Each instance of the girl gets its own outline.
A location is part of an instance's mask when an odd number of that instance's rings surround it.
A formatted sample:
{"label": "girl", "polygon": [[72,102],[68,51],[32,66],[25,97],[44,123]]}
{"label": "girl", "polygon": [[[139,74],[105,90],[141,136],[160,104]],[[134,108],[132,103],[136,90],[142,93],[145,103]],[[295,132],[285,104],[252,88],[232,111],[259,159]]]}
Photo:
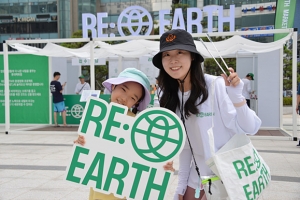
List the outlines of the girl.
{"label": "girl", "polygon": [[[119,74],[118,78],[111,78],[103,82],[103,86],[111,93],[111,102],[117,103],[126,106],[130,109],[132,108],[132,111],[128,110],[128,115],[134,117],[138,111],[142,111],[142,110],[146,109],[149,104],[151,99],[149,89],[150,91],[150,83],[146,75],[142,72],[134,68],[127,68]],[[108,195],[97,192],[95,192],[91,187],[90,191],[89,200],[115,200],[119,199],[112,194]],[[78,136],[77,140],[73,142],[83,145],[85,144],[85,140],[84,136]],[[174,171],[172,162],[168,162],[164,167],[165,170],[169,170]]]}
{"label": "girl", "polygon": [[[169,109],[177,114],[182,120],[186,127],[187,133],[187,139],[184,149],[180,155],[179,160],[178,186],[175,194],[174,199],[195,200],[195,189],[197,188],[199,179],[199,173],[203,176],[208,176],[214,174],[204,162],[211,157],[207,132],[212,126],[212,116],[214,120],[213,130],[215,141],[215,151],[219,150],[235,133],[248,134],[255,134],[258,130],[261,124],[260,120],[253,111],[249,109],[242,94],[243,83],[233,69],[228,70],[232,73],[227,77],[224,73],[221,79],[210,75],[204,74],[201,68],[201,64],[204,60],[197,50],[192,37],[189,33],[184,30],[177,29],[166,32],[160,37],[160,52],[155,55],[153,59],[153,65],[160,69],[158,80],[159,87],[161,91],[159,95],[160,106]],[[214,112],[212,112],[211,98],[210,93],[211,89],[215,89],[214,102]],[[202,189],[199,199],[205,197]],[[211,88],[211,83],[215,79],[214,88]]]}

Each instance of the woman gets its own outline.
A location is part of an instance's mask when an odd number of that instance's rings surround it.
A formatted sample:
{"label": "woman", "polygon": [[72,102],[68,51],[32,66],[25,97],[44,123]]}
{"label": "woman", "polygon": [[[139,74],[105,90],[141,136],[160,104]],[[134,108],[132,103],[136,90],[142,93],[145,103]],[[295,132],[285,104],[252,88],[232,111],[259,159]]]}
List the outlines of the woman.
{"label": "woman", "polygon": [[[229,68],[230,74],[228,77],[224,74],[219,78],[210,75],[204,74],[201,68],[201,64],[204,60],[197,50],[192,37],[189,33],[184,30],[177,29],[166,32],[160,37],[160,52],[155,55],[153,59],[153,65],[160,69],[158,80],[159,87],[161,91],[159,95],[160,106],[169,109],[177,114],[182,120],[186,128],[187,138],[185,146],[179,157],[179,162],[178,185],[174,199],[194,200],[204,198],[204,191],[202,190],[199,198],[195,198],[195,189],[198,188],[200,175],[205,176],[213,175],[213,173],[205,163],[211,156],[209,147],[207,130],[212,127],[212,117],[214,117],[214,125],[213,129],[215,141],[215,151],[219,150],[235,133],[255,135],[261,125],[261,121],[253,111],[248,108],[245,99],[242,95],[243,83],[233,69]],[[212,108],[210,98],[214,98],[214,112],[212,112]],[[215,95],[211,97],[211,89],[215,89]],[[214,88],[211,86],[214,80]]]}

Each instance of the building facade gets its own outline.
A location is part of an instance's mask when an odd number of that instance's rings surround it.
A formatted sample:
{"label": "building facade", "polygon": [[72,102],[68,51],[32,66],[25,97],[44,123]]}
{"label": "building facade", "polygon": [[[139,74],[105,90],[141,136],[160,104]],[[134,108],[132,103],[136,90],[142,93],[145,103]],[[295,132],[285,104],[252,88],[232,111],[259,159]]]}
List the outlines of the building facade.
{"label": "building facade", "polygon": [[[223,6],[224,10],[224,15],[225,17],[230,15],[229,9],[231,5],[235,5],[235,30],[255,30],[274,29],[276,4],[276,0],[96,0],[75,0],[77,6],[74,7],[73,13],[77,12],[77,16],[72,19],[79,22],[73,24],[73,30],[78,29],[82,29],[82,21],[81,19],[82,13],[90,13],[95,14],[101,12],[109,13],[107,17],[103,19],[103,23],[116,24],[123,10],[130,6],[135,5],[143,7],[150,13],[153,20],[159,24],[159,10],[167,9],[171,10],[173,5],[179,3],[186,7],[197,7],[202,9],[205,6],[212,6],[214,5]],[[273,35],[264,35],[263,37],[257,36],[247,36],[251,39],[261,42],[269,42],[273,40]],[[218,31],[218,18],[217,13],[214,13],[213,20],[213,31]],[[116,26],[103,30],[107,33],[113,33],[117,36],[120,35]],[[207,16],[205,12],[203,14],[203,32],[207,32]],[[167,20],[172,18],[172,14],[164,16]],[[224,26],[229,26],[229,24],[224,23]]]}
{"label": "building facade", "polygon": [[[14,39],[41,39],[58,38],[58,17],[57,0],[0,0],[0,41],[1,43],[5,40]],[[0,45],[1,49],[3,45]]]}
{"label": "building facade", "polygon": [[[247,30],[270,29],[274,28],[276,4],[276,0],[0,0],[0,42],[9,39],[40,39],[63,38],[67,38],[71,37],[73,32],[82,29],[82,13],[91,13],[95,15],[100,12],[104,12],[109,13],[107,17],[103,19],[103,23],[116,24],[123,10],[130,6],[135,5],[143,7],[150,13],[153,20],[157,22],[153,27],[157,27],[159,23],[159,10],[167,9],[171,10],[171,6],[177,3],[183,4],[188,7],[194,7],[203,8],[204,6],[217,5],[224,7],[224,16],[230,16],[229,5],[235,5],[235,30]],[[249,36],[250,39],[262,42],[269,42],[273,40],[272,35],[265,37],[253,36]],[[119,37],[118,26],[111,27],[109,26],[104,33],[113,33]],[[213,18],[213,31],[218,31],[218,17],[216,14]],[[203,32],[207,31],[206,23],[207,19],[205,11],[203,14]],[[172,19],[171,15],[166,15],[165,18]],[[229,26],[225,22],[224,26]]]}

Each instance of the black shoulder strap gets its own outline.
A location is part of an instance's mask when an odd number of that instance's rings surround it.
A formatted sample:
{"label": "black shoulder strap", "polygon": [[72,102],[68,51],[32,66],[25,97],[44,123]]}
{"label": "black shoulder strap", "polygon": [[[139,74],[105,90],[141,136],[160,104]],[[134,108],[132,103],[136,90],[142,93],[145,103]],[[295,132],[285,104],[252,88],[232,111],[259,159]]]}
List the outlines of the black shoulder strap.
{"label": "black shoulder strap", "polygon": [[79,93],[80,93],[86,84],[86,81],[85,83],[79,91]]}

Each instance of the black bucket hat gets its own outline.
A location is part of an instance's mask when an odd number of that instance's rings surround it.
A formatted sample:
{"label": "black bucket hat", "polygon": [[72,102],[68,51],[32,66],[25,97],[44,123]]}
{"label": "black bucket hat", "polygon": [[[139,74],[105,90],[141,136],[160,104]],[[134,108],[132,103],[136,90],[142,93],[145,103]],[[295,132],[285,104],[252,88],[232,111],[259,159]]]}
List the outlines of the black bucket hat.
{"label": "black bucket hat", "polygon": [[196,56],[199,57],[200,62],[203,62],[204,60],[203,58],[197,50],[193,39],[191,34],[184,30],[180,29],[176,29],[165,32],[160,38],[160,51],[154,56],[152,61],[153,65],[160,69],[162,69],[162,56],[161,58],[162,52],[163,52],[171,50],[175,50],[177,49],[184,50],[195,53]]}

